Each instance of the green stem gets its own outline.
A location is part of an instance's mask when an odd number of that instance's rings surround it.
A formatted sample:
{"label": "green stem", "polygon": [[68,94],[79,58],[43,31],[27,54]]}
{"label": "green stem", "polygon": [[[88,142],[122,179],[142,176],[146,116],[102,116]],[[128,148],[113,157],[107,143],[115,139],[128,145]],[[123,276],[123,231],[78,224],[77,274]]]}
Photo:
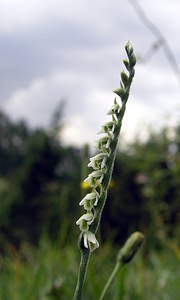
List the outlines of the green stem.
{"label": "green stem", "polygon": [[103,290],[99,299],[100,300],[104,300],[108,290],[111,286],[114,280],[118,273],[122,268],[123,266],[131,261],[138,251],[142,244],[144,239],[144,235],[140,232],[134,232],[127,240],[125,244],[120,250],[117,256],[117,260],[114,268]]}
{"label": "green stem", "polygon": [[78,278],[76,287],[73,300],[80,300],[82,296],[82,293],[85,280],[86,276],[87,269],[89,261],[90,256],[90,252],[89,249],[85,249],[81,251],[81,259],[79,269]]}
{"label": "green stem", "polygon": [[105,294],[106,296],[107,292],[111,286],[114,280],[118,273],[122,268],[124,264],[121,260],[121,262],[119,261],[117,261],[115,266],[105,286],[103,290],[99,299],[100,300],[104,300],[105,298]]}
{"label": "green stem", "polygon": [[[126,105],[129,95],[130,88],[134,75],[134,67],[136,60],[134,55],[132,46],[128,43],[125,48],[128,56],[128,61],[124,61],[125,66],[129,73],[129,75],[122,71],[121,75],[120,88],[114,91],[121,98],[122,104],[121,108],[111,110],[109,114],[112,114],[112,120],[114,123],[115,127],[112,134],[113,138],[110,146],[109,147],[109,155],[107,155],[108,159],[106,168],[108,168],[106,172],[102,171],[102,176],[105,173],[100,190],[100,194],[97,207],[94,207],[93,214],[94,212],[94,217],[93,221],[90,226],[87,223],[89,232],[94,236],[95,236],[99,226],[102,212],[106,201],[108,187],[111,179],[116,153],[119,135],[122,123],[122,120],[126,109]],[[82,296],[82,292],[86,275],[87,268],[90,256],[90,252],[94,250],[87,248],[84,244],[83,233],[81,233],[79,246],[81,253],[81,259],[79,271],[77,284],[73,300],[80,300]],[[119,264],[121,264],[121,260],[117,259],[117,267],[115,268],[115,275],[113,275],[112,280],[116,274],[116,273],[119,268]],[[114,104],[117,105],[116,98]]]}

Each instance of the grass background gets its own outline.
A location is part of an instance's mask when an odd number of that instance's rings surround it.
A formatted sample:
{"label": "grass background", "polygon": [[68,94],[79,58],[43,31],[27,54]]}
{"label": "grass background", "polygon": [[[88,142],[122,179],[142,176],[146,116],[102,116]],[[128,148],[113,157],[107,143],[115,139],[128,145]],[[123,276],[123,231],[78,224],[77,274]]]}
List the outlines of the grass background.
{"label": "grass background", "polygon": [[[57,245],[53,245],[46,239],[42,239],[39,244],[38,248],[34,248],[30,244],[22,243],[21,248],[17,253],[11,246],[8,250],[8,255],[1,257],[0,264],[0,299],[5,300],[46,300],[50,299],[54,300],[58,299],[67,300],[72,299],[75,287],[79,261],[79,252],[75,244],[64,247]],[[116,300],[120,299],[125,300],[135,299],[148,300],[176,300],[180,299],[180,284],[179,286],[180,272],[179,264],[180,254],[176,242],[172,242],[163,245],[162,249],[157,252],[153,251],[145,252],[145,245],[129,265],[125,266],[116,279],[106,299]],[[117,253],[119,249],[112,247],[110,243],[106,243],[93,253],[90,262],[86,280],[83,299],[88,300],[98,299],[105,283],[115,263]]]}

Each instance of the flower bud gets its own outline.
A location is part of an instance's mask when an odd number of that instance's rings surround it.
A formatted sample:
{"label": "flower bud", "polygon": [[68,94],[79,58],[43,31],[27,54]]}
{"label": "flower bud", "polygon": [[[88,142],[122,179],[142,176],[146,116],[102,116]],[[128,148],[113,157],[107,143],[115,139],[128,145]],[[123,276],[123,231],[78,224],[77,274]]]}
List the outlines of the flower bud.
{"label": "flower bud", "polygon": [[127,75],[123,70],[121,73],[121,79],[125,87],[128,85],[129,77]]}
{"label": "flower bud", "polygon": [[142,243],[144,239],[144,235],[142,233],[138,232],[134,232],[128,239],[123,247],[120,251],[118,255],[118,260],[122,260],[125,264],[126,263],[130,262],[137,252],[142,244]]}
{"label": "flower bud", "polygon": [[113,92],[117,94],[121,99],[125,96],[126,92],[123,90],[125,89],[119,88],[113,91]]}
{"label": "flower bud", "polygon": [[136,58],[133,52],[132,55],[130,57],[130,64],[131,68],[135,66],[136,62]]}
{"label": "flower bud", "polygon": [[128,71],[130,70],[130,66],[128,61],[127,60],[123,60],[123,62],[125,66]]}
{"label": "flower bud", "polygon": [[128,42],[125,47],[126,52],[128,56],[129,58],[133,52],[133,48],[130,42]]}

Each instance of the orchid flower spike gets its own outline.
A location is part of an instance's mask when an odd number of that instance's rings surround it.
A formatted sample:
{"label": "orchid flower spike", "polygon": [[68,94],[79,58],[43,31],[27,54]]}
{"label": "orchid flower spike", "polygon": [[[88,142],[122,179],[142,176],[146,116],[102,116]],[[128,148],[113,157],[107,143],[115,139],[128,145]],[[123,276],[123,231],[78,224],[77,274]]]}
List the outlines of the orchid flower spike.
{"label": "orchid flower spike", "polygon": [[86,213],[81,216],[76,223],[79,227],[81,231],[81,245],[83,244],[85,248],[88,248],[91,252],[100,246],[95,236],[99,225],[102,212],[106,199],[108,187],[111,179],[119,135],[124,114],[125,113],[126,105],[129,95],[130,87],[135,73],[134,68],[136,61],[133,49],[129,41],[125,47],[128,59],[123,61],[127,72],[123,71],[121,73],[120,87],[113,92],[121,98],[121,102],[120,105],[115,97],[112,107],[107,114],[112,118],[102,126],[99,133],[103,135],[96,142],[96,147],[99,152],[91,158],[88,167],[92,168],[92,171],[85,180],[92,189],[92,191],[85,196],[80,202],[79,205],[84,207]]}

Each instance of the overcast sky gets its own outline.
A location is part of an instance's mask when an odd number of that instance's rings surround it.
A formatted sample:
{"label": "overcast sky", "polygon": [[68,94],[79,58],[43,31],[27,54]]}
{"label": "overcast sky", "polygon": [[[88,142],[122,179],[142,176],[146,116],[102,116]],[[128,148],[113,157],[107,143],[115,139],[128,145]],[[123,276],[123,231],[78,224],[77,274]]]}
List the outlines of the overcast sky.
{"label": "overcast sky", "polygon": [[[0,108],[6,111],[15,120],[23,118],[32,126],[45,126],[49,124],[52,113],[62,99],[67,99],[64,115],[63,141],[67,144],[81,145],[86,142],[92,143],[97,138],[96,134],[104,121],[108,119],[106,113],[112,104],[114,97],[113,90],[119,86],[119,74],[123,67],[122,61],[125,57],[124,46],[129,39],[132,43],[137,57],[148,57],[149,50],[158,39],[146,28],[137,15],[130,2],[125,0],[0,0]],[[152,125],[156,128],[163,124],[168,119],[168,123],[175,123],[180,115],[180,84],[161,46],[148,61],[137,63],[135,76],[123,126],[123,138],[129,140],[138,132],[143,134],[146,123]],[[138,0],[141,6],[149,18],[159,29],[166,38],[180,67],[180,45],[179,41],[180,27],[180,0]]]}

